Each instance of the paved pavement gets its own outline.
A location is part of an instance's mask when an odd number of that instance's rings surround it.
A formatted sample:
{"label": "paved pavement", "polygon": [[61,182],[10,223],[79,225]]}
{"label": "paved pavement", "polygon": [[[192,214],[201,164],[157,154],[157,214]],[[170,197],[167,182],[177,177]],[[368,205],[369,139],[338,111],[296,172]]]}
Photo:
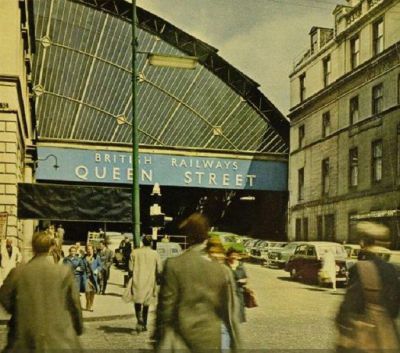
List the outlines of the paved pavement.
{"label": "paved pavement", "polygon": [[[248,263],[249,286],[255,290],[260,307],[247,310],[247,322],[242,325],[243,346],[247,349],[303,349],[309,351],[313,349],[325,349],[333,346],[335,335],[333,319],[344,294],[344,290],[340,288],[335,295],[328,289],[324,289],[296,282],[290,281],[287,273],[281,270],[268,269]],[[89,319],[101,319],[101,321],[85,321],[85,332],[81,338],[82,344],[87,349],[115,349],[126,350],[151,348],[150,333],[142,333],[138,335],[134,330],[135,323],[134,319],[125,317],[134,313],[131,305],[123,303],[119,296],[122,291],[122,272],[114,272],[110,280],[109,296],[97,296],[93,313],[84,312],[84,318]],[[5,339],[6,327],[0,325],[0,348]],[[154,320],[154,307],[150,313],[150,321]],[[125,315],[116,319],[117,314]],[[149,331],[153,329],[149,322]]]}

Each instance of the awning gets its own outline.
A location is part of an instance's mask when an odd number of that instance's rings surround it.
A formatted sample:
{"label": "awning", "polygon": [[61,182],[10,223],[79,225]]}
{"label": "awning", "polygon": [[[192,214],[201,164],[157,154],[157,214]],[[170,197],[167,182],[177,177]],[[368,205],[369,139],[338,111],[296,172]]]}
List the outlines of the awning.
{"label": "awning", "polygon": [[95,186],[65,185],[43,184],[28,184],[22,183],[18,185],[18,219],[40,219],[44,220],[55,219],[59,219],[71,221],[85,221],[131,223],[131,192],[130,188]]}
{"label": "awning", "polygon": [[367,213],[358,214],[350,216],[350,221],[356,221],[369,219],[380,218],[386,218],[399,217],[400,215],[400,210],[398,209],[394,209],[392,210],[385,210],[371,211]]}

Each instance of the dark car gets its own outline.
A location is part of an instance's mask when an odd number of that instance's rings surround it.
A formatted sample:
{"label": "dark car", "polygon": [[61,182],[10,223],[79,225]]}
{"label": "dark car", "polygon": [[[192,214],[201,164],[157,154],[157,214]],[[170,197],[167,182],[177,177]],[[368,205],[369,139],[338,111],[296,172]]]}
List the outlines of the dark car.
{"label": "dark car", "polygon": [[290,277],[295,280],[297,279],[301,279],[308,282],[317,283],[319,282],[318,274],[322,266],[322,258],[326,250],[332,251],[335,255],[336,265],[336,281],[344,285],[347,284],[348,276],[346,262],[347,254],[342,244],[331,242],[321,242],[309,242],[301,244],[297,246],[293,256],[289,260],[285,266],[285,270],[290,273]]}

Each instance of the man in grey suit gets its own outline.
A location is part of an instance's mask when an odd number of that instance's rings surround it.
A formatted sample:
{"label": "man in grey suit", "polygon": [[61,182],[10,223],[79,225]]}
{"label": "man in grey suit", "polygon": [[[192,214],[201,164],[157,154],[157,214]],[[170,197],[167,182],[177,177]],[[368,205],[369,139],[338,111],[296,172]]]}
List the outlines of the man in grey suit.
{"label": "man in grey suit", "polygon": [[54,264],[53,260],[49,255],[49,251],[52,245],[52,240],[49,234],[43,232],[34,235],[32,243],[33,250],[35,255],[31,261],[12,270],[0,290],[0,302],[11,316],[9,324],[8,341],[4,352],[8,353],[15,352],[46,352],[60,350],[72,350],[76,352],[80,350],[78,335],[82,335],[83,323],[79,295],[72,272],[68,266]]}
{"label": "man in grey suit", "polygon": [[181,224],[193,245],[181,255],[167,260],[163,276],[159,299],[155,337],[157,349],[161,352],[187,351],[192,352],[208,352],[212,350],[219,353],[223,350],[236,349],[238,345],[238,308],[234,290],[234,284],[231,273],[227,267],[211,259],[205,251],[205,243],[208,238],[208,221],[202,214],[194,214]]}
{"label": "man in grey suit", "polygon": [[108,281],[110,276],[110,272],[111,266],[113,262],[113,250],[109,249],[105,241],[101,241],[100,243],[99,254],[102,266],[100,273],[100,294],[105,294],[107,286]]}

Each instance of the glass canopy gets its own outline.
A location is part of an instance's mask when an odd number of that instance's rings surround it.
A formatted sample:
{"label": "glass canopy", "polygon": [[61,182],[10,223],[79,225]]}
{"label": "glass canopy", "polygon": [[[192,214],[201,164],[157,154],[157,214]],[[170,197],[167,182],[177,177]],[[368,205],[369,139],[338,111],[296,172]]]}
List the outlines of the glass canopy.
{"label": "glass canopy", "polygon": [[[129,145],[131,141],[131,126],[117,122],[132,120],[131,81],[131,38],[130,5],[122,0],[104,1],[86,0],[35,0],[35,25],[36,53],[34,58],[33,77],[39,141],[68,142]],[[147,64],[146,55],[138,54],[138,111],[140,142],[142,146],[178,148],[191,148],[229,152],[241,152],[287,154],[289,125],[286,119],[259,90],[256,83],[234,68],[217,54],[217,50],[142,9],[138,9],[138,51],[176,55],[191,55],[200,57],[200,63],[195,70],[188,70],[154,67]]]}

